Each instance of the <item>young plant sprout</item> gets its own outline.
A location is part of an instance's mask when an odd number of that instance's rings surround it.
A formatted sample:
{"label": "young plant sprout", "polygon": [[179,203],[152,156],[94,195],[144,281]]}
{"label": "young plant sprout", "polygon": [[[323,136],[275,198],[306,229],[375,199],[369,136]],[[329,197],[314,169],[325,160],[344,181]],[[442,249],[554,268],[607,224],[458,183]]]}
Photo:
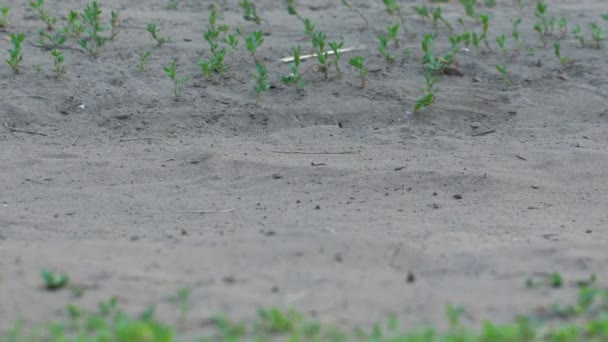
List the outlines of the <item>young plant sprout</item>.
{"label": "young plant sprout", "polygon": [[581,47],[585,47],[585,38],[583,34],[582,35],[582,30],[580,25],[578,25],[572,29],[572,33],[576,39],[580,42],[581,46]]}
{"label": "young plant sprout", "polygon": [[53,25],[57,22],[57,18],[50,15],[46,9],[44,7],[44,0],[35,0],[37,1],[32,1],[30,2],[30,6],[35,12],[37,17],[47,25],[47,30],[50,31],[54,30],[54,29]]}
{"label": "young plant sprout", "polygon": [[229,46],[232,52],[236,50],[238,46],[239,42],[239,41],[236,35],[234,34],[228,34],[227,36],[222,39],[222,40],[225,44]]}
{"label": "young plant sprout", "polygon": [[261,18],[258,14],[256,5],[251,1],[249,0],[240,0],[239,5],[243,10],[244,11],[243,18],[248,21],[252,21],[259,25],[263,22],[266,23],[270,31],[270,25],[267,20]]}
{"label": "young plant sprout", "polygon": [[72,10],[70,10],[66,18],[67,18],[68,22],[68,26],[65,30],[66,34],[71,35],[78,37],[84,33],[85,31],[85,26],[84,28],[82,21],[79,19],[81,14],[76,11]]}
{"label": "young plant sprout", "polygon": [[480,43],[482,38],[475,32],[473,32],[471,37],[471,41],[473,45],[476,49],[479,49],[479,43]]}
{"label": "young plant sprout", "polygon": [[158,47],[160,47],[165,43],[169,40],[168,39],[164,37],[159,37],[159,34],[160,30],[157,26],[156,24],[150,23],[148,24],[147,25],[147,31],[151,34],[152,38],[156,41]]}
{"label": "young plant sprout", "polygon": [[561,55],[561,46],[560,42],[555,42],[554,45],[554,52],[556,57],[560,62],[561,67],[564,67],[568,62],[568,58]]}
{"label": "young plant sprout", "polygon": [[450,47],[451,54],[457,54],[459,51],[460,50],[459,45],[462,41],[462,39],[463,39],[461,35],[451,35],[450,34],[449,39],[451,45],[451,49]]}
{"label": "young plant sprout", "polygon": [[151,57],[152,53],[151,51],[146,51],[139,54],[138,70],[143,73],[145,70],[145,64],[149,57]]}
{"label": "young plant sprout", "polygon": [[400,23],[395,23],[395,24],[387,26],[388,39],[394,43],[395,48],[399,48],[399,35]]}
{"label": "young plant sprout", "polygon": [[[257,49],[262,45],[264,41],[263,36],[263,31],[255,31],[257,32],[252,32],[250,35],[245,38],[245,43],[247,51],[249,52],[255,63],[258,63],[258,59],[256,53],[257,53]],[[240,34],[240,30],[236,31]]]}
{"label": "young plant sprout", "polygon": [[488,38],[488,33],[489,29],[490,19],[489,15],[485,14],[479,14],[479,19],[481,20],[482,24],[482,34],[480,37],[481,39],[484,43],[488,51],[491,52],[492,50],[489,43]]}
{"label": "young plant sprout", "polygon": [[[548,5],[541,1],[537,2],[536,10],[534,14],[539,21],[536,25],[540,26],[542,34],[547,35],[553,33],[554,28],[556,19],[553,17],[548,17],[547,14]],[[534,28],[538,33],[539,31],[535,26]]]}
{"label": "young plant sprout", "polygon": [[437,7],[432,11],[433,25],[434,29],[436,30],[438,25],[438,22],[441,22],[447,27],[450,32],[454,30],[450,22],[445,19],[442,14],[442,9],[441,7]]}
{"label": "young plant sprout", "polygon": [[378,47],[378,51],[382,57],[384,57],[389,63],[393,62],[395,58],[390,52],[388,47],[389,39],[387,36],[381,34],[381,35],[378,36],[378,40],[379,44]]}
{"label": "young plant sprout", "polygon": [[219,76],[224,72],[227,67],[226,63],[224,62],[226,51],[225,47],[220,49],[213,50],[213,54],[209,60],[200,60],[198,63],[203,73],[207,79],[212,79],[212,75],[216,72]]}
{"label": "young plant sprout", "polygon": [[503,35],[496,37],[496,41],[499,47],[505,56],[506,56],[509,54],[508,47],[507,49],[505,45],[506,37],[503,33]]}
{"label": "young plant sprout", "polygon": [[539,36],[539,40],[540,40],[543,47],[546,46],[545,34],[542,27],[540,23],[536,23],[533,27],[533,29],[537,32]]}
{"label": "young plant sprout", "polygon": [[9,35],[10,38],[13,45],[13,49],[8,49],[9,59],[4,60],[12,69],[15,74],[20,73],[20,64],[23,58],[22,52],[23,44],[25,37],[25,33],[20,33],[18,34],[14,33]]}
{"label": "young plant sprout", "polygon": [[3,6],[1,7],[0,8],[0,28],[4,28],[8,27],[8,14],[10,10],[11,9],[7,6]]}
{"label": "young plant sprout", "polygon": [[84,10],[82,16],[89,29],[85,30],[88,37],[79,40],[78,44],[93,56],[97,55],[101,47],[104,45],[108,38],[106,37],[100,36],[100,33],[106,29],[100,22],[100,17],[102,12],[99,7],[97,1],[93,1],[91,5],[87,5]]}
{"label": "young plant sprout", "polygon": [[472,18],[477,19],[476,0],[460,0],[460,3],[464,6],[466,15]]}
{"label": "young plant sprout", "polygon": [[66,73],[66,71],[63,65],[64,62],[66,57],[65,53],[63,53],[54,48],[51,52],[51,54],[53,59],[54,69],[53,69],[55,76],[55,78],[59,78]]}
{"label": "young plant sprout", "polygon": [[175,59],[169,67],[163,67],[163,70],[168,77],[173,81],[174,87],[174,91],[173,91],[175,99],[177,99],[180,95],[180,87],[188,82],[188,78],[184,77],[180,78],[177,75],[177,61],[176,63]]}
{"label": "young plant sprout", "polygon": [[256,103],[258,103],[260,95],[264,92],[271,88],[268,82],[268,72],[266,67],[259,63],[256,63],[256,68],[257,74],[253,75],[256,82],[255,87],[254,85],[254,90],[256,94]]}
{"label": "young plant sprout", "polygon": [[119,17],[120,11],[118,10],[116,11],[111,11],[111,35],[110,40],[114,41],[119,32],[120,21]]}
{"label": "young plant sprout", "polygon": [[339,75],[341,74],[341,70],[339,66],[339,63],[341,59],[341,51],[340,49],[344,46],[344,42],[342,41],[340,42],[329,42],[328,44],[332,51],[334,55],[334,58],[333,63],[336,69],[337,74]]}
{"label": "young plant sprout", "polygon": [[364,64],[365,61],[363,57],[358,55],[349,59],[348,63],[356,69],[359,74],[361,78],[361,88],[365,88],[366,81],[366,77],[368,72],[368,69]]}
{"label": "young plant sprout", "polygon": [[366,18],[362,12],[349,1],[347,0],[341,0],[342,4],[351,10],[356,13],[364,20],[365,24],[364,29],[367,29],[369,25],[368,19]]}
{"label": "young plant sprout", "polygon": [[299,72],[300,61],[301,55],[301,48],[298,44],[298,46],[292,48],[293,56],[293,62],[289,66],[291,73],[287,75],[281,77],[281,81],[286,84],[291,84],[295,85],[296,89],[301,89],[304,87],[304,83],[302,79],[302,75]]}
{"label": "young plant sprout", "polygon": [[596,43],[596,48],[600,50],[600,42],[605,39],[605,35],[602,27],[601,27],[595,23],[591,23],[591,34],[592,38]]}
{"label": "young plant sprout", "polygon": [[468,49],[471,43],[471,36],[472,38],[471,32],[467,31],[463,32],[458,38],[459,41],[463,42],[466,48]]}
{"label": "young plant sprout", "polygon": [[405,18],[401,10],[401,6],[400,5],[399,0],[383,0],[384,5],[385,3],[386,10],[389,14],[394,15],[396,15],[400,20],[401,26],[407,36],[410,32],[406,25],[405,24]]}
{"label": "young plant sprout", "polygon": [[304,19],[303,24],[304,22],[305,29],[304,33],[311,38],[312,38],[315,32],[316,24],[312,23],[313,22],[308,19]]}
{"label": "young plant sprout", "polygon": [[58,32],[53,35],[48,34],[44,30],[40,30],[39,33],[40,37],[39,41],[43,44],[48,44],[48,45],[51,49],[55,49],[60,46],[64,44],[67,40],[67,38],[62,32]]}
{"label": "young plant sprout", "polygon": [[496,70],[502,75],[503,79],[504,82],[506,86],[510,86],[512,84],[508,77],[506,67],[505,65],[496,65]]}
{"label": "young plant sprout", "polygon": [[[216,26],[217,14],[215,7],[213,7],[209,17],[209,28],[204,34],[204,38],[209,45],[212,56],[207,60],[200,60],[198,63],[203,73],[207,79],[212,79],[212,75],[216,73],[220,75],[227,67],[225,62],[226,50],[224,47],[220,48],[220,35],[228,31],[228,27],[225,25]],[[232,41],[230,41],[230,37],[228,37],[231,48],[235,48],[238,43],[236,37],[232,37]]]}
{"label": "young plant sprout", "polygon": [[318,64],[319,69],[324,73],[324,78],[327,79],[328,75],[329,68],[332,63],[329,59],[329,54],[326,50],[326,34],[321,31],[316,31],[312,38],[312,44],[317,58]]}
{"label": "young plant sprout", "polygon": [[440,78],[432,76],[430,72],[425,72],[425,86],[422,90],[422,95],[418,97],[415,101],[415,105],[413,111],[418,113],[418,111],[429,107],[435,102],[436,98],[436,94],[439,90],[436,84]]}
{"label": "young plant sprout", "polygon": [[414,11],[424,20],[422,21],[431,20],[431,15],[428,8],[425,6],[413,6]]}
{"label": "young plant sprout", "polygon": [[561,17],[559,21],[558,22],[558,26],[560,30],[562,39],[565,39],[568,31],[568,25],[567,20],[565,17]]}

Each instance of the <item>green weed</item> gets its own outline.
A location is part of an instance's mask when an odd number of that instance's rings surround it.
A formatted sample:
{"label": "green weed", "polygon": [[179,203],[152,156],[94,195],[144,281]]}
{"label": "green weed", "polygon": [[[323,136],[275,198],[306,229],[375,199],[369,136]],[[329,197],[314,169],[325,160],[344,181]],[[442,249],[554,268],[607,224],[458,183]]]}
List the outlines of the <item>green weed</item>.
{"label": "green weed", "polygon": [[388,46],[389,42],[389,37],[385,35],[382,34],[378,36],[378,51],[382,57],[383,57],[390,63],[394,62],[395,57],[396,56],[392,55]]}
{"label": "green weed", "polygon": [[596,48],[599,49],[601,48],[600,43],[600,42],[606,38],[604,32],[603,28],[598,25],[595,23],[591,23],[590,28],[591,26],[591,33],[592,41],[593,39],[596,43]]}
{"label": "green weed", "polygon": [[80,18],[80,13],[71,9],[66,17],[68,21],[68,26],[63,30],[66,34],[75,36],[79,37],[85,32],[85,28],[82,22],[79,18]]}
{"label": "green weed", "polygon": [[496,66],[496,70],[500,73],[506,86],[510,86],[512,83],[508,77],[507,72],[506,66],[504,65],[497,64]]}
{"label": "green weed", "polygon": [[40,43],[48,45],[51,49],[55,49],[61,46],[67,41],[67,37],[61,32],[57,32],[53,35],[48,34],[48,33],[43,30],[40,30],[39,33],[40,38],[39,39]]}
{"label": "green weed", "polygon": [[436,94],[439,90],[436,85],[439,81],[439,78],[432,76],[430,72],[425,72],[425,87],[422,88],[422,95],[415,100],[415,105],[413,111],[418,113],[418,111],[429,107],[435,102],[436,98]]}
{"label": "green weed", "polygon": [[42,270],[40,274],[44,284],[45,289],[50,290],[56,290],[64,288],[69,284],[69,278],[66,274],[62,274],[58,275],[50,271]]}
{"label": "green weed", "polygon": [[[263,31],[256,31],[248,35],[245,39],[245,45],[247,50],[253,59],[256,64],[259,62],[257,56],[257,51],[259,47],[263,44],[264,40],[263,35],[264,35]],[[241,30],[237,30],[237,33],[242,36]]]}
{"label": "green weed", "polygon": [[561,46],[560,42],[555,42],[554,45],[554,52],[556,57],[559,61],[562,68],[567,65],[568,61],[568,58],[561,55]]}
{"label": "green weed", "polygon": [[572,30],[572,33],[574,37],[578,40],[581,45],[581,47],[585,47],[585,38],[583,34],[582,33],[582,29],[580,25],[576,25]]}
{"label": "green weed", "polygon": [[145,65],[147,60],[151,57],[152,53],[151,51],[146,51],[139,54],[138,70],[143,73],[145,70]]}
{"label": "green weed", "polygon": [[366,77],[368,72],[368,68],[364,65],[365,61],[363,57],[361,56],[355,56],[351,58],[350,58],[348,62],[349,64],[350,65],[354,67],[359,74],[361,79],[361,89],[365,88],[366,82]]}
{"label": "green weed", "polygon": [[119,10],[115,11],[111,11],[111,34],[110,38],[113,42],[114,41],[119,32],[120,20],[119,16],[120,12]]}
{"label": "green weed", "polygon": [[399,37],[400,23],[394,23],[396,24],[388,25],[386,29],[387,30],[387,34],[388,40],[393,42],[395,48],[399,48],[399,44],[400,40]]}
{"label": "green weed", "polygon": [[503,35],[496,37],[496,41],[499,47],[505,56],[507,56],[509,55],[509,51],[507,47],[505,45],[506,37],[503,33]]}
{"label": "green weed", "polygon": [[23,58],[22,50],[23,48],[23,43],[25,39],[25,33],[13,33],[9,35],[12,45],[13,45],[12,49],[8,49],[9,59],[5,59],[5,61],[12,69],[14,73],[20,73],[20,64]]}
{"label": "green weed", "polygon": [[100,35],[101,31],[102,32],[108,29],[101,24],[100,20],[102,12],[98,5],[97,1],[93,1],[92,4],[86,6],[82,14],[84,21],[88,27],[85,31],[87,37],[80,40],[78,42],[80,46],[94,56],[96,56],[101,48],[106,42],[108,38]]}
{"label": "green weed", "polygon": [[60,77],[66,73],[65,66],[64,68],[63,64],[66,58],[66,54],[59,51],[56,48],[50,51],[53,59],[54,68],[53,70],[56,78]]}
{"label": "green weed", "polygon": [[179,98],[181,92],[180,91],[181,86],[187,83],[188,79],[189,78],[183,77],[181,78],[177,76],[177,62],[174,60],[171,65],[167,67],[163,67],[163,70],[168,77],[173,81],[174,89],[173,88],[174,97],[175,99]]}
{"label": "green weed", "polygon": [[362,12],[349,1],[347,0],[341,0],[342,4],[361,17],[361,19],[363,19],[365,23],[365,25],[363,29],[367,29],[369,25],[368,19],[366,17]]}
{"label": "green weed", "polygon": [[8,6],[3,6],[1,7],[0,8],[0,28],[5,28],[9,26],[8,17],[8,16],[10,9]]}
{"label": "green weed", "polygon": [[301,54],[301,48],[298,44],[298,46],[292,48],[293,58],[293,62],[289,66],[291,74],[287,75],[281,77],[281,81],[286,84],[293,84],[297,89],[301,89],[305,86],[301,75],[299,71]]}
{"label": "green weed", "polygon": [[30,6],[35,13],[38,18],[47,25],[47,30],[51,31],[55,30],[54,29],[53,25],[57,22],[57,18],[50,15],[48,11],[44,7],[44,0],[30,1]]}
{"label": "green weed", "polygon": [[258,103],[261,94],[266,91],[270,89],[270,85],[268,82],[268,72],[266,67],[259,63],[256,63],[256,72],[253,76],[256,82],[254,88],[256,95],[256,103]]}
{"label": "green weed", "polygon": [[476,7],[476,0],[460,0],[460,2],[463,6],[465,10],[466,15],[472,18],[477,19],[478,17]]}
{"label": "green weed", "polygon": [[433,25],[434,29],[437,30],[439,22],[443,23],[450,32],[454,30],[450,22],[446,19],[445,18],[442,13],[442,8],[438,6],[434,9],[432,13]]}
{"label": "green weed", "polygon": [[251,1],[249,0],[242,0],[239,2],[239,6],[244,10],[243,18],[248,21],[252,21],[259,25],[263,22],[266,23],[270,31],[270,25],[267,20],[266,20],[259,16],[256,5]]}
{"label": "green weed", "polygon": [[431,20],[431,15],[429,10],[428,7],[424,6],[413,6],[414,11],[421,17],[423,21],[430,20]]}
{"label": "green weed", "polygon": [[159,36],[160,30],[157,26],[156,24],[150,23],[148,24],[147,25],[147,30],[150,34],[155,42],[156,42],[158,47],[162,47],[162,45],[168,41],[168,38],[162,37]]}
{"label": "green weed", "polygon": [[563,39],[565,39],[568,31],[568,23],[566,18],[565,17],[561,17],[558,22],[558,27],[560,31],[562,40]]}
{"label": "green weed", "polygon": [[492,50],[489,43],[488,38],[488,34],[490,22],[490,19],[489,15],[485,14],[479,14],[479,19],[481,20],[482,26],[482,34],[480,37],[481,41],[483,41],[488,51],[491,52]]}

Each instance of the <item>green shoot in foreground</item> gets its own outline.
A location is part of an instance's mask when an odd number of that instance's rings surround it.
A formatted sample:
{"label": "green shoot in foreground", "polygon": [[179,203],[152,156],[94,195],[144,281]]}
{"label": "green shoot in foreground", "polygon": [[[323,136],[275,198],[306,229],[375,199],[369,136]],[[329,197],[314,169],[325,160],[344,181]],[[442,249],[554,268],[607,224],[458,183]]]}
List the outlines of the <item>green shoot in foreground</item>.
{"label": "green shoot in foreground", "polygon": [[22,51],[23,46],[23,42],[25,39],[25,34],[21,33],[18,34],[14,33],[9,35],[10,38],[13,45],[13,49],[8,49],[9,59],[4,60],[12,69],[14,73],[19,73],[20,69],[20,64],[23,58]]}
{"label": "green shoot in foreground", "polygon": [[174,91],[173,91],[175,99],[179,98],[180,94],[180,87],[188,82],[188,78],[184,77],[180,79],[177,75],[177,61],[176,63],[175,59],[169,67],[163,67],[163,70],[165,73],[173,82],[174,87]]}
{"label": "green shoot in foreground", "polygon": [[[283,310],[275,307],[258,309],[256,318],[249,322],[235,322],[222,315],[214,317],[206,336],[197,340],[203,342],[270,342],[275,341],[346,342],[350,341],[365,342],[565,342],[608,341],[608,290],[595,286],[596,278],[593,274],[589,279],[575,282],[579,288],[575,302],[569,305],[556,305],[516,319],[513,323],[499,325],[485,320],[480,329],[475,329],[461,322],[467,311],[463,307],[448,305],[445,311],[447,329],[442,330],[429,326],[421,326],[410,331],[400,328],[397,317],[392,315],[383,323],[376,324],[369,329],[350,329],[309,320],[305,315],[291,309]],[[6,332],[0,332],[0,342],[98,342],[102,341],[125,342],[143,341],[150,342],[169,342],[181,340],[178,335],[183,330],[190,330],[186,316],[191,312],[191,288],[185,287],[177,291],[172,300],[177,306],[179,314],[176,324],[167,324],[156,318],[155,308],[151,306],[138,315],[129,315],[120,308],[118,299],[114,297],[99,303],[96,310],[91,311],[71,304],[67,305],[65,319],[36,327],[32,329],[19,322]],[[537,281],[538,286],[549,286],[556,291],[564,286],[563,278],[557,272],[546,279]],[[533,281],[527,280],[528,290],[534,292],[537,288],[528,285]]]}
{"label": "green shoot in foreground", "polygon": [[365,88],[366,81],[366,77],[368,72],[368,68],[364,66],[365,59],[361,56],[354,56],[348,61],[349,65],[353,66],[358,72],[361,78],[361,88]]}

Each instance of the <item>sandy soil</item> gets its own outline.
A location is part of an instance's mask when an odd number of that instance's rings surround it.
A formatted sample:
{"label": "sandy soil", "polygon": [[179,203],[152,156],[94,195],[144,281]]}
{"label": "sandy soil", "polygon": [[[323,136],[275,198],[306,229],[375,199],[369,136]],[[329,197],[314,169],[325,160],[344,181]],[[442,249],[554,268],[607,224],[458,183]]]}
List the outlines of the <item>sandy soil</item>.
{"label": "sandy soil", "polygon": [[[523,286],[527,277],[558,271],[571,281],[596,272],[603,281],[608,270],[607,238],[608,202],[608,43],[601,49],[583,48],[570,36],[562,44],[563,54],[575,62],[562,72],[551,47],[541,48],[533,30],[533,8],[525,11],[522,37],[537,50],[532,54],[516,51],[507,59],[499,53],[467,52],[457,57],[464,76],[442,76],[437,103],[427,111],[409,113],[423,83],[419,38],[433,27],[410,14],[412,2],[404,2],[410,24],[420,35],[402,42],[415,53],[414,60],[388,65],[376,52],[376,34],[395,19],[385,13],[381,1],[356,1],[370,21],[370,29],[361,31],[361,19],[336,1],[300,1],[301,15],[314,19],[333,39],[344,38],[346,46],[367,45],[361,53],[370,64],[369,86],[360,90],[357,75],[345,65],[342,78],[307,73],[305,91],[299,93],[276,80],[289,69],[276,59],[290,55],[291,45],[306,44],[300,23],[285,12],[282,1],[261,1],[260,12],[273,27],[260,52],[275,85],[256,106],[252,86],[253,63],[244,50],[235,54],[221,84],[206,82],[195,62],[209,53],[202,36],[209,14],[208,1],[181,4],[177,11],[166,10],[164,1],[127,2],[102,1],[105,17],[111,9],[121,9],[122,27],[117,40],[106,45],[97,60],[86,56],[72,39],[68,43],[67,76],[57,80],[48,76],[51,63],[49,51],[32,46],[42,25],[22,1],[10,0],[12,26],[7,30],[28,33],[23,73],[15,77],[5,64],[0,69],[0,271],[0,331],[20,317],[35,323],[59,317],[66,302],[92,307],[97,301],[117,295],[128,310],[137,311],[155,303],[161,317],[176,318],[176,310],[167,300],[180,286],[192,286],[192,334],[212,315],[221,311],[238,318],[252,317],[258,305],[293,306],[324,321],[367,325],[395,312],[408,324],[440,321],[446,303],[464,304],[473,323],[486,318],[504,321],[572,295],[573,291],[529,290]],[[608,12],[605,0],[551,0],[549,12],[587,28],[591,21],[603,24],[597,14]],[[38,272],[43,268],[66,272],[87,291],[82,298],[73,298],[70,291],[44,292]],[[490,37],[511,32],[510,20],[520,15],[511,1],[500,1],[496,9],[481,8],[494,15]],[[177,57],[180,74],[191,78],[178,102],[172,99],[170,82],[160,69]],[[249,32],[258,27],[243,20],[235,1],[228,1],[219,20]],[[157,49],[145,29],[147,22],[156,22],[171,42]],[[48,2],[50,13],[60,14],[86,6],[83,0]],[[137,71],[137,54],[148,49],[154,52],[144,75]],[[506,88],[493,66],[505,63],[514,84]],[[464,12],[458,3],[444,5],[444,14],[454,22]],[[437,51],[448,51],[447,30],[440,28]],[[9,132],[8,126],[45,135]],[[10,42],[0,38],[3,59]],[[466,21],[479,32],[479,25]]]}

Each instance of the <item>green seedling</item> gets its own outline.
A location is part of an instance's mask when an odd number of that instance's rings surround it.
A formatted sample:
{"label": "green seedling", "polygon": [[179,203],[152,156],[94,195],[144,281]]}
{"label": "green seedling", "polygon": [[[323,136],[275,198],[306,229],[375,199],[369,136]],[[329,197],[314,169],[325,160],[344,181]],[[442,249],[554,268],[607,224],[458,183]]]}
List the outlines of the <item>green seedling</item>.
{"label": "green seedling", "polygon": [[299,20],[303,22],[305,20],[297,11],[295,5],[295,0],[287,0],[287,11],[289,15],[291,15],[296,16]]}
{"label": "green seedling", "polygon": [[332,63],[329,59],[329,54],[326,50],[326,34],[321,31],[316,31],[312,38],[312,43],[318,63],[318,68],[319,66],[320,71],[324,73],[324,78],[327,79],[328,77],[329,68]]}
{"label": "green seedling", "polygon": [[85,31],[85,27],[84,27],[82,22],[80,19],[80,13],[76,11],[72,10],[71,9],[66,17],[68,21],[68,25],[65,29],[66,34],[71,35],[78,37],[82,35]]}
{"label": "green seedling", "polygon": [[604,14],[601,14],[600,16],[603,20],[608,21],[608,13]]}
{"label": "green seedling", "polygon": [[34,11],[35,12],[37,17],[47,25],[47,30],[51,31],[55,29],[54,28],[53,25],[57,22],[57,18],[50,15],[48,11],[44,8],[44,0],[38,0],[30,2],[30,6]]}
{"label": "green seedling", "polygon": [[339,42],[329,42],[328,44],[334,55],[333,64],[335,66],[337,74],[339,75],[341,74],[341,70],[339,65],[341,58],[341,50],[344,45],[343,41]]}
{"label": "green seedling", "polygon": [[[450,34],[449,39],[451,46],[450,50],[453,55],[457,54],[460,50],[459,44],[463,41],[463,36],[459,35],[451,35]],[[470,40],[470,35],[469,38]]]}
{"label": "green seedling", "polygon": [[222,39],[222,40],[225,44],[229,46],[232,52],[236,51],[237,48],[239,44],[239,39],[238,41],[237,35],[233,34],[228,34],[227,36]]}
{"label": "green seedling", "polygon": [[180,316],[179,321],[181,326],[184,327],[187,322],[187,316],[191,308],[190,302],[192,291],[191,287],[184,287],[177,290],[176,295],[169,299],[178,307],[180,312]]}
{"label": "green seedling", "polygon": [[256,63],[256,72],[258,73],[253,75],[256,82],[255,86],[253,88],[256,94],[256,105],[259,101],[260,95],[264,92],[270,89],[270,85],[268,82],[268,72],[266,67],[259,63]]}
{"label": "green seedling", "polygon": [[364,20],[365,24],[364,29],[367,29],[369,25],[368,19],[365,16],[362,12],[349,1],[347,0],[341,0],[342,4],[357,14]]}
{"label": "green seedling", "polygon": [[473,45],[476,49],[479,49],[479,45],[481,41],[481,37],[475,32],[473,32],[471,37],[471,41]]}
{"label": "green seedling", "polygon": [[65,67],[63,66],[64,60],[65,62],[66,55],[55,48],[55,49],[51,50],[51,54],[53,59],[54,69],[53,69],[55,76],[55,78],[59,78],[66,73]]}
{"label": "green seedling", "polygon": [[120,11],[111,11],[111,35],[110,40],[114,41],[119,32],[120,21],[119,17]]}
{"label": "green seedling", "polygon": [[581,47],[585,47],[585,38],[583,34],[582,35],[582,30],[580,25],[578,25],[572,29],[572,33],[575,38],[580,42],[581,46]]}
{"label": "green seedling", "polygon": [[173,91],[175,99],[179,98],[181,92],[180,91],[181,86],[187,83],[188,79],[188,78],[184,77],[180,78],[177,75],[177,61],[176,63],[175,59],[169,67],[163,67],[163,70],[168,77],[173,81],[174,89]]}
{"label": "green seedling", "polygon": [[22,51],[23,47],[23,43],[25,39],[25,34],[21,33],[17,34],[14,33],[9,35],[11,42],[13,45],[12,49],[8,49],[9,59],[4,60],[12,69],[15,74],[20,73],[20,64],[23,58]]}
{"label": "green seedling", "polygon": [[505,65],[496,65],[496,69],[501,75],[506,86],[510,86],[512,83],[508,77],[506,67]]}
{"label": "green seedling", "polygon": [[560,62],[561,67],[564,67],[568,62],[568,58],[561,55],[561,46],[560,42],[555,42],[554,45],[554,52],[556,57]]}
{"label": "green seedling", "polygon": [[448,29],[449,31],[453,31],[453,28],[450,22],[445,19],[442,14],[442,9],[441,7],[437,7],[432,11],[433,26],[435,30],[437,29],[438,25],[439,22],[443,23]]}
{"label": "green seedling", "polygon": [[101,48],[106,42],[108,38],[100,35],[100,33],[106,30],[105,26],[101,25],[100,20],[102,12],[98,5],[97,1],[93,1],[92,4],[86,6],[83,12],[82,17],[89,28],[85,30],[87,37],[79,40],[78,44],[92,55],[96,56]]}
{"label": "green seedling", "polygon": [[150,23],[148,24],[147,25],[147,31],[151,34],[152,38],[156,41],[158,47],[160,47],[165,43],[169,40],[168,39],[164,37],[159,37],[160,30],[157,26],[156,24]]}
{"label": "green seedling", "polygon": [[539,40],[540,40],[543,47],[547,45],[546,44],[545,34],[543,30],[542,26],[540,23],[536,23],[533,27],[533,29],[537,32],[539,36]]}
{"label": "green seedling", "polygon": [[8,27],[8,14],[10,10],[11,9],[7,6],[3,6],[1,7],[0,8],[0,28],[4,28]]}
{"label": "green seedling", "polygon": [[[543,35],[548,35],[553,33],[554,28],[556,20],[555,17],[550,17],[547,15],[548,5],[541,1],[537,1],[536,10],[534,14],[539,21],[535,26],[538,25],[540,26]],[[535,27],[534,29],[538,32],[539,30]]]}
{"label": "green seedling", "polygon": [[463,17],[459,17],[457,20],[458,23],[462,26],[464,31],[467,31],[467,27],[465,21]]}
{"label": "green seedling", "polygon": [[568,31],[568,25],[567,20],[565,17],[561,17],[558,22],[558,26],[560,30],[562,39],[565,39]]}
{"label": "green seedling", "polygon": [[242,0],[239,2],[239,6],[244,10],[243,18],[248,21],[252,21],[259,25],[263,22],[267,24],[269,32],[270,30],[270,26],[269,22],[258,15],[257,8],[255,4],[252,1],[248,0]]}
{"label": "green seedling", "polygon": [[308,19],[304,19],[303,22],[305,27],[305,31],[304,32],[308,37],[312,38],[315,32],[316,26],[313,22]]}
{"label": "green seedling", "polygon": [[355,56],[351,58],[350,58],[348,62],[348,63],[356,69],[360,76],[361,80],[361,89],[365,88],[366,82],[366,77],[368,72],[368,68],[364,65],[365,61],[363,57],[361,56]]}
{"label": "green seedling", "polygon": [[424,20],[422,21],[431,20],[431,15],[429,9],[425,6],[413,6],[414,11]]}
{"label": "green seedling", "polygon": [[[264,35],[263,31],[255,31],[257,32],[252,32],[250,35],[245,38],[245,45],[247,50],[250,54],[256,64],[259,62],[257,56],[257,49],[263,44],[264,40],[263,35]],[[236,31],[240,34],[241,34],[240,30]]]}
{"label": "green seedling", "polygon": [[467,31],[463,32],[458,38],[460,42],[464,43],[465,47],[468,49],[471,44],[471,41],[472,37],[471,32]]}
{"label": "green seedling", "polygon": [[67,41],[67,37],[61,32],[57,32],[53,35],[47,34],[44,30],[40,30],[42,31],[39,31],[40,39],[39,38],[40,43],[47,45],[51,48],[49,49],[55,49],[61,46]]}
{"label": "green seedling", "polygon": [[69,277],[65,274],[58,275],[50,271],[44,270],[40,274],[43,281],[44,288],[48,290],[58,290],[66,287],[69,283]]}
{"label": "green seedling", "polygon": [[484,3],[485,6],[488,7],[495,7],[496,5],[496,0],[485,0]]}
{"label": "green seedling", "polygon": [[509,52],[505,45],[506,37],[504,34],[503,35],[496,37],[496,41],[499,47],[505,56],[508,56]]}
{"label": "green seedling", "polygon": [[478,17],[476,7],[476,0],[460,0],[460,2],[463,6],[465,10],[466,15],[472,18],[477,19]]}
{"label": "green seedling", "polygon": [[201,68],[201,70],[207,79],[212,79],[212,75],[216,72],[219,76],[227,69],[227,65],[225,62],[226,49],[222,48],[213,50],[213,54],[209,60],[200,60],[198,63]]}
{"label": "green seedling", "polygon": [[379,43],[378,47],[378,51],[382,57],[383,57],[390,63],[394,62],[395,57],[390,52],[388,46],[389,42],[389,38],[385,35],[379,35],[378,38],[378,43]]}
{"label": "green seedling", "polygon": [[519,29],[519,25],[521,24],[522,20],[522,18],[518,18],[512,22],[513,27],[512,30],[512,36],[513,38],[516,42],[520,49],[528,51],[532,50],[525,42],[521,37]]}
{"label": "green seedling", "polygon": [[289,66],[291,73],[287,75],[281,77],[281,81],[286,84],[293,84],[297,89],[301,89],[304,87],[304,83],[302,79],[302,75],[299,72],[300,61],[301,55],[301,47],[299,46],[292,48],[293,56],[293,62]]}
{"label": "green seedling", "polygon": [[488,51],[491,52],[492,50],[490,46],[490,44],[488,40],[488,34],[490,22],[490,18],[489,15],[485,14],[479,14],[479,19],[481,20],[482,26],[482,34],[480,37],[481,39],[484,43]]}
{"label": "green seedling", "polygon": [[415,105],[413,111],[416,112],[429,107],[436,101],[436,94],[439,90],[436,85],[439,81],[439,78],[432,76],[430,72],[425,72],[425,87],[423,87],[422,92],[423,94],[415,100]]}
{"label": "green seedling", "polygon": [[151,51],[146,51],[139,54],[138,70],[143,73],[145,70],[145,65],[147,60],[151,57],[152,53]]}
{"label": "green seedling", "polygon": [[392,41],[395,47],[395,48],[399,48],[399,41],[400,43],[399,35],[400,23],[396,23],[392,25],[388,25],[386,29],[387,31],[389,41]]}
{"label": "green seedling", "polygon": [[599,49],[601,48],[600,43],[601,41],[605,39],[604,29],[595,23],[591,23],[591,34],[592,40],[596,41],[596,48]]}
{"label": "green seedling", "polygon": [[398,1],[396,0],[383,0],[384,6],[385,4],[386,9],[389,14],[394,15],[396,14],[399,15],[401,11],[400,5]]}

